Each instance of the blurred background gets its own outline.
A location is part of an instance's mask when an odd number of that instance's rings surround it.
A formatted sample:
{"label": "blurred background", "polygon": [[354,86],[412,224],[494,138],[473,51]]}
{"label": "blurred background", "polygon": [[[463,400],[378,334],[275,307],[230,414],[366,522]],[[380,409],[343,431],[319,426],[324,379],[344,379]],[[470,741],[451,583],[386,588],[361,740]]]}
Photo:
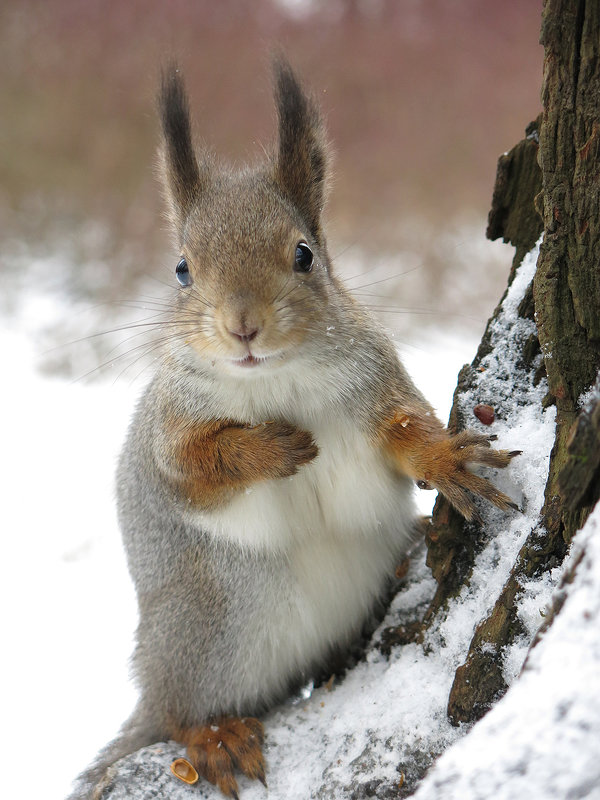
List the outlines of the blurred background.
{"label": "blurred background", "polygon": [[327,212],[330,249],[340,272],[364,302],[380,307],[383,321],[407,347],[440,335],[476,341],[503,288],[512,250],[484,238],[498,155],[513,146],[540,109],[542,50],[538,43],[542,0],[214,0],[3,0],[0,12],[1,116],[0,127],[0,311],[6,324],[24,330],[35,343],[38,369],[79,378],[128,369],[140,353],[116,337],[95,334],[141,318],[145,301],[168,294],[177,257],[161,215],[161,197],[154,170],[157,135],[154,96],[161,63],[175,56],[186,73],[197,135],[222,156],[237,162],[253,162],[273,140],[274,125],[268,53],[280,46],[321,101],[336,154],[333,189]]}

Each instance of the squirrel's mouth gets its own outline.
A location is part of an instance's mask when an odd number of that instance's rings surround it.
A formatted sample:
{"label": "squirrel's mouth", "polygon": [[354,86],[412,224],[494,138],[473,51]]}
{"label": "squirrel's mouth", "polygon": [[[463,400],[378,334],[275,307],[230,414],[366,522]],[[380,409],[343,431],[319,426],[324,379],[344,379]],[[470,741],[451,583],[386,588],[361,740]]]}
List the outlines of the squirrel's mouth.
{"label": "squirrel's mouth", "polygon": [[249,352],[242,358],[236,359],[232,359],[231,363],[237,367],[248,368],[257,367],[264,364],[272,358],[270,355],[260,356],[256,356]]}
{"label": "squirrel's mouth", "polygon": [[246,369],[256,368],[266,364],[274,362],[281,359],[283,354],[279,351],[263,355],[256,355],[249,351],[243,358],[230,359],[230,363],[235,367],[240,367]]}
{"label": "squirrel's mouth", "polygon": [[233,361],[237,366],[244,367],[249,367],[256,366],[266,361],[268,357],[257,358],[250,353],[247,356],[240,360]]}

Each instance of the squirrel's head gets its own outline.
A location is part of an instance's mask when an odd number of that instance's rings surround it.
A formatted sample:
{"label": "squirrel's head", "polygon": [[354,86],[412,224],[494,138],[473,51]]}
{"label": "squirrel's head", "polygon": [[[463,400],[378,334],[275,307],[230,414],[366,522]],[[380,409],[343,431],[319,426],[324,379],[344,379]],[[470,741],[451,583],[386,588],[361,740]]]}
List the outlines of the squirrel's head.
{"label": "squirrel's head", "polygon": [[182,285],[174,322],[186,346],[191,346],[200,358],[234,373],[261,371],[289,360],[326,329],[326,308],[333,284],[321,220],[327,181],[328,154],[323,123],[315,102],[305,94],[287,62],[279,59],[274,66],[278,120],[278,142],[271,157],[258,167],[234,171],[218,166],[206,151],[193,146],[188,102],[181,76],[175,67],[164,73],[159,100],[162,134],[161,163],[169,211],[179,247],[174,278]]}

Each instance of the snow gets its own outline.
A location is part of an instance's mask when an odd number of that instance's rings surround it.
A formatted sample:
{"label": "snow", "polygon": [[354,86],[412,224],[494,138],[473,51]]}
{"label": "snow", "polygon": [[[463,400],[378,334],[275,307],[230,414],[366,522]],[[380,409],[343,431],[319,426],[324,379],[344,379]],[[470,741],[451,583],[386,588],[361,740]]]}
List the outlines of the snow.
{"label": "snow", "polygon": [[3,661],[3,754],[7,765],[2,780],[4,797],[38,797],[39,785],[24,783],[22,765],[32,758],[37,776],[43,776],[45,797],[59,799],[66,795],[73,776],[115,732],[135,700],[135,692],[127,680],[126,660],[130,651],[136,614],[134,593],[128,577],[118,536],[113,497],[113,479],[115,462],[136,393],[112,385],[88,387],[42,377],[34,371],[34,351],[24,336],[4,330],[0,335],[0,343],[5,379],[0,397],[0,415],[4,422],[2,436],[2,549],[0,591],[5,657]]}
{"label": "snow", "polygon": [[583,392],[578,401],[578,405],[581,410],[584,411],[590,412],[594,404],[600,397],[600,371],[599,371],[595,382],[587,391]]}
{"label": "snow", "polygon": [[452,747],[440,758],[415,795],[415,800],[486,798],[497,800],[564,798],[600,798],[600,582],[600,506],[597,507],[576,537],[564,570],[568,573],[579,560],[572,582],[564,585],[565,602],[553,624],[530,653],[523,673],[500,702],[471,731],[469,735]]}
{"label": "snow", "polygon": [[[388,659],[372,646],[366,659],[329,690],[325,686],[286,702],[265,717],[269,790],[240,777],[243,800],[350,797],[354,788],[399,783],[406,773],[406,788],[414,788],[417,775],[436,754],[445,753],[417,789],[417,798],[537,798],[597,797],[600,778],[600,510],[578,536],[569,564],[583,554],[572,583],[559,590],[568,597],[554,624],[530,653],[524,673],[518,678],[531,639],[547,613],[564,567],[526,585],[519,610],[527,634],[505,653],[505,676],[512,686],[501,702],[472,729],[451,727],[445,712],[455,669],[464,661],[475,627],[493,606],[526,536],[537,526],[554,432],[554,409],[541,410],[545,384],[534,385],[518,365],[518,346],[531,334],[533,323],[517,318],[516,310],[535,268],[536,250],[520,266],[493,331],[494,350],[484,361],[480,379],[463,401],[466,416],[476,403],[494,401],[498,418],[490,430],[469,415],[471,427],[498,434],[498,446],[525,452],[493,480],[518,501],[523,513],[506,514],[482,505],[488,539],[478,556],[469,585],[429,631],[424,642],[395,648]],[[5,638],[11,658],[5,659],[4,738],[2,751],[9,766],[2,778],[6,797],[39,798],[42,776],[44,798],[63,799],[73,778],[114,734],[134,704],[135,692],[125,678],[136,615],[134,594],[128,580],[115,519],[112,485],[115,461],[140,386],[70,384],[38,375],[30,339],[13,330],[0,331],[5,375],[11,375],[0,396],[0,415],[8,422],[3,433],[3,548],[1,588]],[[474,351],[473,343],[439,337],[401,355],[417,383],[446,418],[458,368]],[[403,590],[395,599],[381,628],[419,618],[435,589],[420,548],[413,557]],[[171,800],[189,798],[191,790],[168,776],[168,765],[179,749],[161,744],[131,758],[137,769],[157,758]],[[194,797],[221,797],[205,784],[194,788]],[[34,781],[23,780],[22,763],[35,763]],[[108,795],[113,800],[130,795],[117,787]],[[431,507],[432,493],[421,492],[423,508]]]}

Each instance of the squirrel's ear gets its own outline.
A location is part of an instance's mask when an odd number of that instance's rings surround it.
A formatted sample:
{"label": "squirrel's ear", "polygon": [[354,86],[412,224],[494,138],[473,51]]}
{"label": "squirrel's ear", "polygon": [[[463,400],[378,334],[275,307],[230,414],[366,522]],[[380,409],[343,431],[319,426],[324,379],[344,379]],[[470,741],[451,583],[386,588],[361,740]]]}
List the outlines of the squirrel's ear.
{"label": "squirrel's ear", "polygon": [[322,239],[320,220],[325,198],[328,162],[328,150],[323,122],[316,102],[304,93],[289,64],[281,56],[274,60],[275,91],[279,128],[279,139],[275,165],[275,180],[285,195],[294,203],[315,239],[320,243]]}
{"label": "squirrel's ear", "polygon": [[163,179],[173,221],[177,227],[184,222],[202,189],[202,184],[206,179],[206,166],[201,173],[193,147],[189,107],[183,80],[176,65],[172,64],[162,72],[162,80],[157,102],[162,130],[162,145],[159,152]]}

